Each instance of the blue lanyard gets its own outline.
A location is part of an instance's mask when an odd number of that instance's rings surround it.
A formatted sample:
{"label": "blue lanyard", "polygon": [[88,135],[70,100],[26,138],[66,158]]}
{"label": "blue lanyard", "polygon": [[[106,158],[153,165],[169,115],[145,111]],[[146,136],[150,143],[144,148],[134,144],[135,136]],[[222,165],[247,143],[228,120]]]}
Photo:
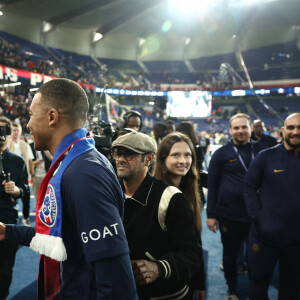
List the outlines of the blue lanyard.
{"label": "blue lanyard", "polygon": [[[244,161],[241,156],[238,152],[238,150],[236,146],[234,145],[233,144],[233,148],[236,153],[237,154],[240,161],[246,173],[248,172],[248,169],[245,164]],[[254,153],[253,146],[251,143],[251,162],[254,158]]]}

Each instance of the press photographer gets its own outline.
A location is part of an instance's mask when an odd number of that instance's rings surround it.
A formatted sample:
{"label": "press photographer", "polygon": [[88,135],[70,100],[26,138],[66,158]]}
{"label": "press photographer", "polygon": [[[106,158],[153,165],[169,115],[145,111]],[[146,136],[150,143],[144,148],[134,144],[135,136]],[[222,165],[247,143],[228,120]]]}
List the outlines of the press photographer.
{"label": "press photographer", "polygon": [[[16,199],[22,197],[27,188],[28,177],[24,160],[20,157],[14,154],[9,151],[7,138],[11,133],[11,124],[10,120],[2,116],[0,118],[0,163],[1,182],[0,187],[0,222],[7,224],[18,224],[18,207]],[[9,241],[0,241],[0,299],[5,299],[9,293],[9,288],[12,278],[12,271],[14,264],[15,256],[18,246],[17,244]]]}

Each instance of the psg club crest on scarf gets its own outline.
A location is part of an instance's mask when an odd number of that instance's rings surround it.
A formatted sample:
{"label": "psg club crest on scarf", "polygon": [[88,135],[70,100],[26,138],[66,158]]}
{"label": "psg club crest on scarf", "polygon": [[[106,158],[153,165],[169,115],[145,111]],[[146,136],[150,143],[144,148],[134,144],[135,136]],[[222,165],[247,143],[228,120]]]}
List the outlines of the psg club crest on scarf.
{"label": "psg club crest on scarf", "polygon": [[49,185],[41,208],[39,212],[39,217],[43,224],[49,227],[53,227],[55,224],[57,216],[57,203],[53,186]]}

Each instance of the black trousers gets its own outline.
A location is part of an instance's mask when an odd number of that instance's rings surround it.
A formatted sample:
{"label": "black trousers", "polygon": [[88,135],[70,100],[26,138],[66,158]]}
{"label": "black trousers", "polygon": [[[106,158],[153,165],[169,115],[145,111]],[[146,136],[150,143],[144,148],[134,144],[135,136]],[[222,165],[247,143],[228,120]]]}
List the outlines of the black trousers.
{"label": "black trousers", "polygon": [[249,237],[248,258],[250,283],[249,290],[249,300],[268,300],[268,290],[273,274],[276,263],[279,261],[279,289],[278,300],[300,300],[300,249],[281,249],[267,245],[257,240],[250,231]]}
{"label": "black trousers", "polygon": [[11,283],[12,279],[12,273],[15,260],[15,256],[18,248],[18,246],[16,243],[4,240],[0,242],[0,299],[3,299],[7,297],[9,293],[9,287]]}
{"label": "black trousers", "polygon": [[222,219],[218,219],[221,236],[221,240],[223,245],[223,258],[224,274],[228,288],[230,293],[236,294],[237,290],[237,265],[238,255],[244,241],[248,238],[250,223],[234,221]]}

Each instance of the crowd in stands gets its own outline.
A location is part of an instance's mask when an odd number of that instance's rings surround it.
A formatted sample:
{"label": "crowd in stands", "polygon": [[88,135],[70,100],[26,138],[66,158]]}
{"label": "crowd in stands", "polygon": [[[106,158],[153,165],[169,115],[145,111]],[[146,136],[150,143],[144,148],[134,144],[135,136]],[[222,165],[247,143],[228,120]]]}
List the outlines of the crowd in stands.
{"label": "crowd in stands", "polygon": [[[231,72],[222,75],[219,71],[221,63],[227,62],[236,72],[239,76],[244,77],[243,73],[239,68],[234,53],[190,59],[194,71],[190,72],[183,61],[145,61],[144,63],[148,70],[146,74],[135,61],[127,61],[97,58],[53,48],[45,48],[40,52],[35,53],[35,47],[42,48],[42,46],[26,41],[26,43],[31,45],[32,50],[24,49],[20,44],[24,40],[13,36],[12,43],[8,41],[11,36],[6,33],[0,32],[0,63],[7,66],[58,77],[68,78],[79,82],[91,84],[97,86],[103,86],[107,83],[111,87],[128,88],[144,90],[178,89],[172,85],[182,85],[189,84],[188,90],[195,89],[205,90],[228,89],[242,85],[239,79]],[[294,41],[288,43],[265,47],[258,49],[247,50],[243,54],[253,81],[262,80],[274,80],[300,77],[299,70],[297,64],[300,52]],[[259,61],[252,59],[258,55],[260,57]]]}
{"label": "crowd in stands", "polygon": [[3,115],[7,117],[11,120],[21,125],[22,129],[24,133],[29,133],[27,127],[27,123],[29,119],[29,108],[31,101],[31,95],[29,94],[16,93],[6,90],[8,91],[0,91],[0,115]]}
{"label": "crowd in stands", "polygon": [[19,54],[19,46],[18,44],[14,44],[14,45],[9,43],[4,40],[0,39],[0,64],[1,64],[16,68],[20,68],[27,67],[22,60],[20,55]]}
{"label": "crowd in stands", "polygon": [[23,69],[33,72],[56,76],[63,75],[59,71],[59,66],[55,66],[51,60],[39,59],[33,59],[30,55],[26,55],[21,49],[20,45],[18,43],[14,44],[8,42],[3,39],[0,39],[0,64],[10,67],[16,68]]}
{"label": "crowd in stands", "polygon": [[[117,81],[116,74],[111,73],[107,73],[108,69],[106,64],[102,64],[99,62],[94,61],[89,57],[84,57],[77,63],[75,63],[72,53],[52,48],[49,51],[48,55],[34,55],[31,52],[22,50],[19,43],[10,43],[0,36],[0,64],[10,67],[27,70],[35,73],[39,73],[56,77],[67,78],[71,79],[80,83],[86,83],[98,86],[103,86],[107,83],[111,87],[115,86]],[[138,80],[134,81],[132,77],[124,74],[123,79],[131,82],[132,86],[137,87],[142,86],[142,81]]]}
{"label": "crowd in stands", "polygon": [[[162,84],[182,84],[194,82],[196,89],[216,89],[229,88],[231,78],[219,80],[217,69],[226,57],[234,68],[238,68],[233,56],[229,54],[225,57],[220,55],[208,58],[195,59],[191,60],[195,70],[194,74],[188,71],[183,61],[167,62],[154,61],[144,63],[150,72],[146,74],[142,71],[136,61],[126,61],[106,59],[99,60],[86,56],[53,48],[41,51],[31,52],[30,48],[36,44],[30,42],[30,47],[21,47],[22,39],[6,34],[0,33],[0,64],[11,67],[23,69],[38,73],[59,77],[69,78],[78,82],[87,83],[97,86],[104,86],[107,82],[110,88],[119,84],[119,87],[146,90],[154,89],[159,90]],[[27,124],[29,116],[28,110],[32,95],[27,92],[16,93],[11,91],[1,91],[0,98],[0,112],[21,125],[24,133],[28,133]],[[299,57],[299,51],[292,42],[285,46],[264,47],[255,51],[261,52],[260,61],[252,64],[253,50],[245,51],[245,58],[254,70],[263,65],[266,70],[266,61],[268,67],[277,67],[282,63],[287,64]],[[249,113],[244,103],[240,103],[232,110],[214,104],[211,117],[199,124],[198,128],[203,128],[212,135],[219,132],[226,134],[227,120],[234,114],[241,112]],[[278,123],[270,111],[265,109],[259,101],[252,101],[251,105],[258,116],[263,119],[272,134],[277,138]],[[286,105],[276,101],[268,103],[284,120],[288,112],[299,111],[299,107],[293,107],[294,103],[287,102]],[[153,115],[146,123],[149,133],[155,123],[167,119],[163,111],[155,109],[151,112],[141,110],[142,114],[146,117]],[[132,72],[117,70],[118,66],[124,67]],[[287,110],[292,106],[293,110]]]}
{"label": "crowd in stands", "polygon": [[104,79],[104,75],[107,70],[106,65],[100,66],[95,63],[93,63],[82,61],[79,66],[72,65],[72,56],[68,57],[62,56],[58,59],[50,55],[45,57],[29,55],[27,51],[25,53],[18,43],[14,44],[8,42],[1,38],[0,39],[0,64],[10,67],[27,70],[35,73],[39,73],[56,77],[68,78],[78,82],[90,83],[96,85],[103,85]]}

